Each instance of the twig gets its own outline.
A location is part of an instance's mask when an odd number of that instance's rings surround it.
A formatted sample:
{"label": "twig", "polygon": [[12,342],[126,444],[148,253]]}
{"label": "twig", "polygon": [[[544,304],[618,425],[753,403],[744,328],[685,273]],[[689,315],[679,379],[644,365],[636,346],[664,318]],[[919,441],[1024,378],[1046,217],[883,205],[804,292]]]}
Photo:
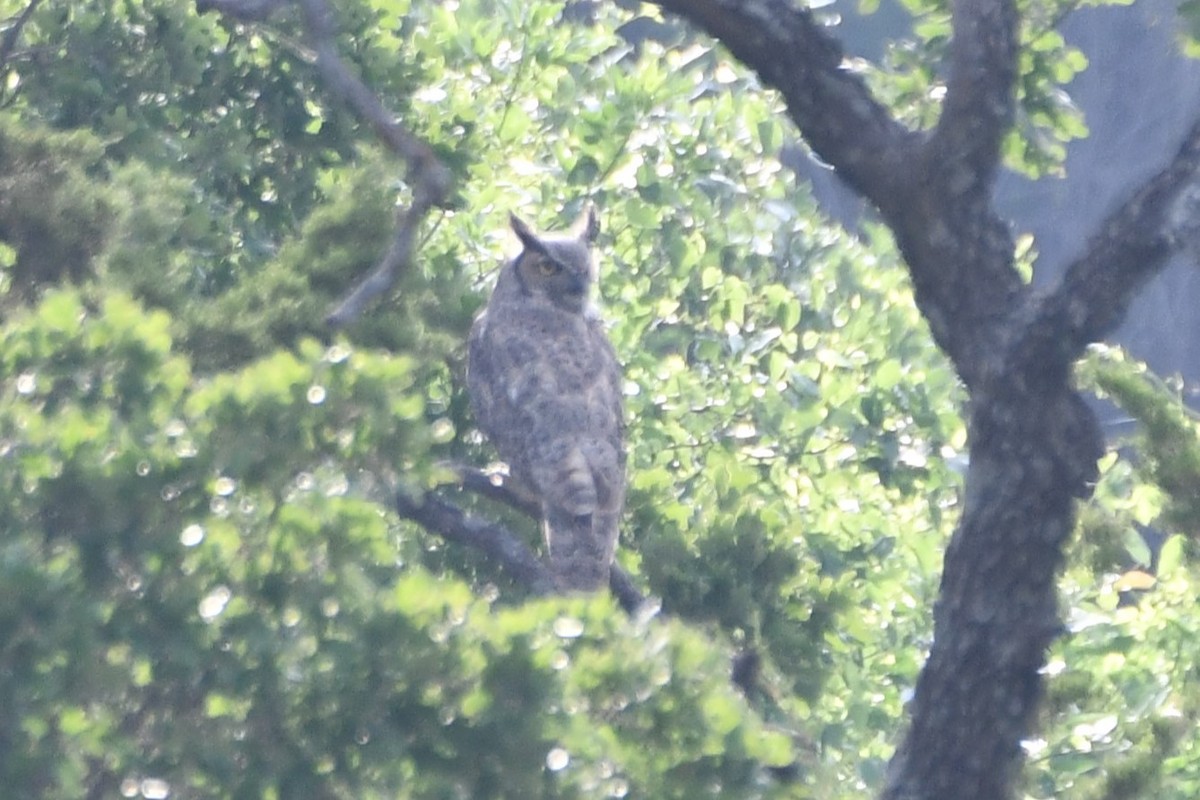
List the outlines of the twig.
{"label": "twig", "polygon": [[408,163],[408,182],[413,186],[413,197],[408,209],[400,213],[396,231],[389,249],[377,267],[345,297],[327,317],[326,322],[333,327],[342,327],[360,315],[370,301],[390,288],[401,272],[411,264],[417,230],[429,210],[445,198],[451,184],[451,174],[440,162],[429,145],[395,121],[378,98],[346,65],[338,55],[333,40],[334,31],[330,9],[324,0],[300,0],[308,31],[317,52],[316,65],[330,91],[345,101],[361,119],[370,124],[382,142]]}
{"label": "twig", "polygon": [[408,209],[399,214],[399,220],[389,248],[377,266],[344,297],[326,317],[326,323],[335,329],[343,327],[361,315],[370,302],[393,286],[401,272],[409,267],[413,255],[416,232],[425,215],[434,203],[433,192],[417,193]]}
{"label": "twig", "polygon": [[[406,160],[411,171],[419,173],[432,167],[442,168],[429,145],[395,121],[375,94],[350,69],[338,54],[334,40],[335,31],[330,10],[324,0],[298,0],[304,15],[306,29],[317,56],[316,65],[329,91],[344,101],[364,121],[371,125],[375,132],[388,148]],[[443,177],[448,181],[448,173]]]}
{"label": "twig", "polygon": [[0,42],[0,70],[6,68],[21,32],[42,0],[31,0],[28,4],[5,32],[3,38]]}
{"label": "twig", "polygon": [[307,35],[315,53],[315,66],[329,94],[344,101],[359,119],[369,124],[381,142],[407,163],[407,179],[413,190],[413,198],[408,208],[400,213],[391,244],[378,265],[341,300],[325,320],[333,327],[342,327],[358,317],[370,302],[393,286],[399,274],[410,266],[415,248],[417,230],[429,211],[444,200],[451,183],[451,173],[437,158],[431,146],[396,121],[379,99],[346,64],[338,54],[334,40],[333,14],[325,0],[195,0],[198,12],[214,10],[238,20],[261,21],[289,2],[297,3],[302,11]]}

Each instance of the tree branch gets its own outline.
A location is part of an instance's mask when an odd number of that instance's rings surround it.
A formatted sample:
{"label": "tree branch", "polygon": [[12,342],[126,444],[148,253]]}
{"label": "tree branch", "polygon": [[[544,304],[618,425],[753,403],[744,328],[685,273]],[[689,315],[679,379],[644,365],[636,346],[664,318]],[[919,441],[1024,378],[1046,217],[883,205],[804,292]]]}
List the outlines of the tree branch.
{"label": "tree branch", "polygon": [[697,25],[728,48],[732,54],[783,95],[791,116],[814,151],[835,169],[850,186],[882,209],[902,202],[908,169],[921,138],[894,120],[886,108],[875,99],[860,76],[845,68],[841,46],[815,22],[810,12],[788,0],[653,0],[657,5]]}
{"label": "tree branch", "polygon": [[[500,525],[472,517],[446,501],[436,500],[430,508],[428,494],[421,505],[401,495],[397,500],[397,509],[401,516],[412,520],[448,540],[477,549],[502,566],[536,594],[545,594],[552,589],[548,571],[524,541]],[[451,466],[462,488],[506,505],[535,520],[541,520],[541,509],[538,503],[509,483],[495,480],[496,475],[468,465],[456,464]],[[614,562],[610,569],[609,587],[621,607],[630,614],[641,613],[647,606],[648,598],[641,593],[629,575]]]}
{"label": "tree branch", "polygon": [[448,188],[449,174],[440,164],[429,145],[396,122],[377,97],[340,58],[334,40],[335,31],[330,11],[324,0],[298,0],[304,15],[306,30],[317,55],[316,66],[329,92],[350,107],[362,120],[370,125],[376,134],[390,150],[407,161],[410,169],[410,178],[423,177],[426,170],[433,173],[426,178],[432,185],[427,188],[440,189],[443,193]]}
{"label": "tree branch", "polygon": [[897,209],[883,209],[912,275],[915,296],[935,338],[968,388],[977,388],[996,367],[997,343],[1012,312],[1029,293],[1013,264],[1014,245],[1007,224],[994,212],[992,190],[1000,158],[1000,145],[1011,126],[1014,113],[1019,19],[1013,0],[954,0],[947,89],[941,116],[934,131],[923,148],[915,172],[918,178]]}
{"label": "tree branch", "polygon": [[1015,343],[1012,359],[1020,364],[1059,363],[1065,368],[1079,357],[1087,345],[1099,340],[1119,324],[1136,294],[1165,264],[1168,258],[1180,247],[1195,248],[1189,231],[1200,223],[1200,208],[1195,207],[1200,185],[1200,119],[1185,137],[1179,152],[1164,169],[1148,181],[1104,222],[1082,256],[1069,266],[1059,286],[1038,303],[1021,339]]}
{"label": "tree branch", "polygon": [[501,525],[469,515],[457,507],[427,492],[422,499],[415,499],[400,490],[395,497],[395,507],[401,518],[410,519],[447,540],[481,551],[494,562],[499,564],[517,580],[535,594],[550,594],[553,590],[554,584],[548,569],[519,538]]}
{"label": "tree branch", "polygon": [[388,249],[378,265],[345,296],[326,317],[326,323],[335,329],[343,327],[358,317],[375,298],[389,290],[395,283],[399,275],[410,266],[415,248],[417,231],[427,212],[444,194],[444,188],[416,192],[408,209],[398,213],[398,223]]}
{"label": "tree branch", "polygon": [[[659,4],[704,27],[787,99],[790,115],[815,151],[879,208],[909,266],[917,302],[939,346],[947,353],[972,396],[971,457],[963,515],[948,548],[935,617],[934,643],[913,697],[910,729],[890,765],[885,799],[970,797],[979,800],[1008,800],[1020,761],[1020,740],[1026,736],[1041,693],[1045,649],[1059,632],[1054,581],[1074,518],[1074,498],[1086,494],[1103,444],[1093,413],[1070,388],[1068,370],[1008,357],[1028,326],[1031,293],[1014,268],[1012,235],[991,204],[1001,142],[1012,123],[1017,46],[1017,14],[1012,0],[955,0],[949,83],[943,113],[931,137],[905,131],[841,65],[840,51],[803,11],[782,0],[659,0]],[[1146,246],[1133,246],[1129,257],[1146,256]]]}
{"label": "tree branch", "polygon": [[454,464],[450,467],[455,473],[463,489],[506,505],[535,520],[540,520],[541,516],[540,504],[525,492],[517,489],[514,481],[509,480],[508,476],[482,470],[473,466],[462,464]]}
{"label": "tree branch", "polygon": [[416,233],[428,212],[443,201],[450,188],[452,174],[440,162],[429,145],[396,121],[378,98],[342,60],[334,42],[335,29],[332,13],[325,0],[195,0],[198,12],[214,10],[238,20],[262,21],[287,3],[298,3],[303,15],[306,32],[316,54],[315,65],[328,93],[346,103],[359,119],[369,124],[380,141],[407,163],[407,179],[414,193],[409,207],[400,213],[391,244],[378,265],[341,300],[325,320],[333,327],[342,327],[358,317],[372,300],[389,289],[400,274],[411,265],[416,242]]}
{"label": "tree branch", "polygon": [[656,598],[649,598],[641,593],[634,583],[630,575],[614,562],[611,566],[610,571],[609,588],[620,605],[628,614],[657,613],[661,604]]}
{"label": "tree branch", "polygon": [[18,41],[22,30],[43,0],[31,0],[28,4],[10,25],[0,42],[0,70],[6,68]]}
{"label": "tree branch", "polygon": [[1019,19],[1013,0],[953,0],[953,31],[949,56],[949,76],[941,117],[926,147],[930,162],[942,162],[957,170],[960,177],[949,182],[952,187],[962,186],[956,193],[989,191],[999,160],[1001,142],[1011,126],[1015,107],[1014,85],[1016,81]]}

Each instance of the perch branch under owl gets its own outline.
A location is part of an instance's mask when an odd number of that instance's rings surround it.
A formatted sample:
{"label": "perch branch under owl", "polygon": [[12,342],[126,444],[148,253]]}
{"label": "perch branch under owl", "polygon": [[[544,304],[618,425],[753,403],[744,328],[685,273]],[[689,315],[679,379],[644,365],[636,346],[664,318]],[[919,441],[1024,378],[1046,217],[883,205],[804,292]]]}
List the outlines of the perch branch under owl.
{"label": "perch branch under owl", "polygon": [[294,5],[300,8],[312,52],[311,59],[329,94],[347,104],[360,120],[370,125],[378,138],[391,151],[407,163],[407,179],[412,189],[412,199],[408,207],[398,213],[397,225],[389,247],[376,267],[347,294],[325,319],[331,327],[342,327],[358,317],[370,302],[392,286],[401,272],[410,265],[420,224],[431,209],[443,201],[450,188],[451,175],[426,142],[396,121],[373,91],[369,89],[339,55],[335,43],[333,17],[326,0],[196,0],[196,12],[216,11],[227,17],[242,21],[263,21],[283,6]]}
{"label": "perch branch under owl", "polygon": [[500,564],[517,580],[536,594],[549,594],[553,588],[553,582],[547,568],[521,539],[499,524],[467,514],[460,508],[429,493],[418,499],[401,490],[396,493],[395,508],[400,516],[411,520],[446,540],[480,550],[493,561]]}
{"label": "perch branch under owl", "polygon": [[[481,551],[493,562],[499,564],[520,583],[536,594],[546,594],[552,591],[553,583],[546,567],[522,539],[502,525],[470,515],[454,504],[428,493],[422,498],[416,499],[400,491],[396,496],[395,507],[398,514],[446,540]],[[503,484],[496,485],[489,474],[475,467],[455,464],[451,467],[456,474],[461,488],[507,505],[535,519],[540,516],[540,508]],[[610,569],[609,589],[626,612],[633,613],[645,608],[648,598],[641,593],[627,573],[614,563]]]}
{"label": "perch branch under owl", "polygon": [[514,490],[510,481],[498,478],[494,472],[463,464],[452,464],[451,468],[457,477],[461,487],[465,490],[504,504],[534,519],[539,519],[541,511],[539,503],[534,499]]}

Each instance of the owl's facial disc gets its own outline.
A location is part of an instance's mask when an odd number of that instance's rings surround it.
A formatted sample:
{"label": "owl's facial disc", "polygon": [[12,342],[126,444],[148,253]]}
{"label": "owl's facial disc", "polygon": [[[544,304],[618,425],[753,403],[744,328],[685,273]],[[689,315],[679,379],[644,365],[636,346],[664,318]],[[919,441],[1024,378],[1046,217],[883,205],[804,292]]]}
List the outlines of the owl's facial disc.
{"label": "owl's facial disc", "polygon": [[523,265],[527,270],[535,288],[540,290],[562,307],[577,308],[584,302],[589,287],[588,276],[556,257],[546,250],[530,250],[523,257]]}
{"label": "owl's facial disc", "polygon": [[560,262],[553,259],[547,255],[543,255],[535,259],[536,268],[541,275],[548,278],[564,272],[565,266]]}
{"label": "owl's facial disc", "polygon": [[550,294],[550,299],[558,306],[572,312],[581,311],[587,302],[587,284],[581,276],[573,273],[564,273],[559,280],[559,291]]}

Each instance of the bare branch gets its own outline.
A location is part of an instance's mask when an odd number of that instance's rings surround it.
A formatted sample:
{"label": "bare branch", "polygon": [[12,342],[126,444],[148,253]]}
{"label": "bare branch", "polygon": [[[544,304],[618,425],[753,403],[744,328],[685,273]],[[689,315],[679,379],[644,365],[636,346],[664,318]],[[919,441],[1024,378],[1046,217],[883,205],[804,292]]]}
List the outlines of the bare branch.
{"label": "bare branch", "polygon": [[399,213],[399,219],[390,246],[378,265],[356,286],[345,297],[326,318],[326,323],[335,328],[340,328],[357,318],[374,299],[389,290],[401,272],[410,266],[415,246],[417,229],[435,200],[434,194],[439,200],[444,194],[445,189],[438,178],[440,188],[426,188],[423,192],[419,189],[408,209]]}
{"label": "bare branch", "polygon": [[[415,499],[400,490],[395,497],[395,507],[400,517],[411,520],[448,541],[478,550],[509,573],[519,582],[535,594],[550,594],[553,590],[553,581],[547,568],[521,539],[502,525],[467,514],[456,506],[428,493],[421,499]],[[614,563],[610,573],[610,588],[620,605],[629,613],[637,613],[647,606],[647,597],[641,594],[628,574]]]}
{"label": "bare branch", "polygon": [[397,227],[389,247],[379,264],[347,295],[327,317],[327,323],[334,327],[344,326],[361,314],[370,302],[393,286],[399,274],[411,265],[416,242],[416,233],[428,212],[443,201],[451,184],[451,173],[438,159],[430,146],[395,120],[372,90],[368,88],[339,55],[334,41],[335,29],[332,12],[325,0],[196,0],[197,11],[216,10],[233,18],[248,21],[262,20],[289,2],[298,3],[303,13],[306,32],[316,55],[315,65],[329,94],[346,103],[359,119],[367,123],[387,148],[406,161],[407,179],[414,193],[409,207],[398,215]]}
{"label": "bare branch", "polygon": [[316,66],[329,92],[350,107],[361,119],[369,124],[388,148],[408,162],[411,178],[423,176],[427,171],[435,173],[427,178],[431,189],[438,189],[443,194],[448,187],[449,175],[440,164],[429,145],[396,122],[378,98],[340,58],[333,39],[334,30],[329,9],[324,0],[298,0],[304,13],[307,31],[317,56]]}
{"label": "bare branch", "polygon": [[340,328],[360,315],[368,303],[393,285],[398,275],[410,265],[413,255],[417,229],[430,209],[442,201],[450,188],[451,174],[440,162],[429,145],[394,120],[374,93],[347,67],[338,54],[333,41],[334,27],[330,10],[324,0],[298,0],[303,10],[309,35],[317,53],[316,65],[329,91],[347,103],[361,119],[370,124],[381,141],[408,163],[408,182],[413,186],[413,197],[409,208],[400,214],[396,230],[389,249],[379,264],[327,317],[327,324]]}
{"label": "bare branch", "polygon": [[517,580],[536,594],[549,594],[553,589],[553,582],[548,570],[521,539],[501,525],[469,515],[457,507],[428,493],[422,499],[415,499],[400,490],[395,497],[395,508],[401,517],[414,521],[445,539],[481,551],[493,561],[499,564]]}

